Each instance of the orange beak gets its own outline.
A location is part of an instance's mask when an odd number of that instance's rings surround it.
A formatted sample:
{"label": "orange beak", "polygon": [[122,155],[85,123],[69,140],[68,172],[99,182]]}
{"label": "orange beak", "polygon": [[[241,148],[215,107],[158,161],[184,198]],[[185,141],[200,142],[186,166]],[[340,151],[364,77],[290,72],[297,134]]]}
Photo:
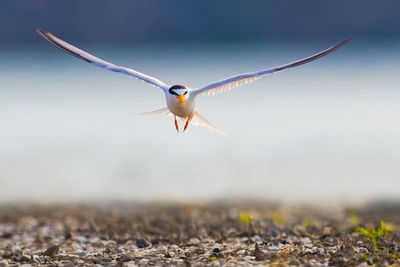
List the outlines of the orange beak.
{"label": "orange beak", "polygon": [[185,105],[185,100],[183,94],[179,94],[181,95],[176,96],[177,99],[184,105]]}

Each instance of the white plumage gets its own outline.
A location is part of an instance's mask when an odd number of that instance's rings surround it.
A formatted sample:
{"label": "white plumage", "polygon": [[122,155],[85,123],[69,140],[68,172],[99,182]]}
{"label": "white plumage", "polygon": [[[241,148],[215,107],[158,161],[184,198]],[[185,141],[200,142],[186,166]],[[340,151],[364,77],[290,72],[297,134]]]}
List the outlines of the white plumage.
{"label": "white plumage", "polygon": [[266,74],[270,74],[307,63],[326,55],[336,50],[354,38],[348,39],[340,43],[314,55],[291,63],[276,67],[254,72],[237,75],[207,85],[198,89],[191,89],[181,85],[170,86],[155,78],[132,69],[112,64],[96,57],[76,47],[71,45],[49,33],[41,29],[37,29],[37,32],[48,41],[63,51],[97,66],[113,71],[129,75],[141,80],[151,85],[161,88],[164,92],[166,96],[167,108],[165,108],[150,112],[142,113],[142,115],[155,114],[166,116],[174,116],[176,127],[178,131],[178,125],[176,121],[176,115],[187,121],[184,130],[188,127],[189,122],[194,125],[206,127],[221,134],[225,134],[209,122],[196,111],[196,104],[195,99],[197,95],[202,94],[213,95],[229,91],[236,87],[252,82],[260,78]]}

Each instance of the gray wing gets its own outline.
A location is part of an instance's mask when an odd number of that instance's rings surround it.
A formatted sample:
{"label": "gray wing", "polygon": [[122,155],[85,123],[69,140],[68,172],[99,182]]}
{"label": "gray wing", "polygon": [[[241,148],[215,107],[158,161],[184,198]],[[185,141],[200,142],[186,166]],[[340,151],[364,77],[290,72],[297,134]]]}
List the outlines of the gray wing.
{"label": "gray wing", "polygon": [[52,44],[65,52],[85,61],[94,65],[104,68],[108,70],[125,74],[129,75],[162,89],[165,91],[169,89],[168,85],[157,79],[147,75],[131,69],[113,64],[98,58],[65,42],[51,34],[41,29],[37,29],[37,31],[41,36]]}
{"label": "gray wing", "polygon": [[355,37],[345,40],[340,43],[325,50],[312,56],[281,66],[259,71],[237,75],[208,85],[199,89],[194,90],[193,93],[198,94],[202,93],[206,93],[209,95],[213,95],[231,90],[232,89],[241,85],[252,82],[260,78],[266,74],[271,74],[286,69],[291,68],[310,62],[326,55],[336,50],[354,38]]}

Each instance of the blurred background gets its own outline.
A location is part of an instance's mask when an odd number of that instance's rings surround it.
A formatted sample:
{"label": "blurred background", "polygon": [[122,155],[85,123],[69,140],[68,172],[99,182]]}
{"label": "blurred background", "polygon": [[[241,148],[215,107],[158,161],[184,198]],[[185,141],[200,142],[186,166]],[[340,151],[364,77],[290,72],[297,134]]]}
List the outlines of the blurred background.
{"label": "blurred background", "polygon": [[[356,202],[378,199],[398,199],[400,184],[400,104],[399,76],[400,58],[400,1],[377,2],[372,0],[348,1],[239,1],[234,0],[185,2],[173,0],[111,1],[55,1],[1,0],[0,9],[0,201],[144,201],[159,200],[204,201],[223,199],[257,199],[313,203]],[[70,56],[51,46],[35,32],[35,27],[40,27],[88,52],[116,64],[127,66],[156,77],[171,85],[182,84],[196,88],[232,75],[284,64],[319,52],[353,35],[358,37],[336,52],[312,63],[267,77],[224,94],[212,97],[200,96],[197,101],[198,112],[229,135],[224,137],[206,129],[190,126],[187,134],[176,133],[172,119],[153,117],[133,117],[128,115],[165,107],[165,97],[161,91],[127,76],[102,70]]]}

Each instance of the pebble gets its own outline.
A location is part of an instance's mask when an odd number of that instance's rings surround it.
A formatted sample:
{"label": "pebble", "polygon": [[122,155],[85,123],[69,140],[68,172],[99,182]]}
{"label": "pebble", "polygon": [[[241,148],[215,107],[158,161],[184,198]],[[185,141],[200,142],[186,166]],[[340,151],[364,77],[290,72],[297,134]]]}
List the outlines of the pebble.
{"label": "pebble", "polygon": [[221,252],[220,251],[220,249],[216,247],[217,248],[214,248],[212,252],[217,253]]}
{"label": "pebble", "polygon": [[200,240],[197,238],[190,238],[189,243],[189,245],[199,245],[200,244]]}
{"label": "pebble", "polygon": [[139,262],[139,264],[148,265],[146,264],[150,261],[147,259],[141,259]]}
{"label": "pebble", "polygon": [[62,262],[58,264],[58,267],[73,267],[76,265],[74,263],[70,262]]}
{"label": "pebble", "polygon": [[300,264],[300,262],[296,259],[295,258],[291,259],[288,263],[288,265],[299,266]]}
{"label": "pebble", "polygon": [[252,261],[255,260],[255,256],[246,256],[245,255],[244,260],[248,261]]}
{"label": "pebble", "polygon": [[59,250],[59,246],[57,245],[56,245],[49,247],[44,253],[45,256],[48,256],[53,257],[57,255]]}
{"label": "pebble", "polygon": [[22,261],[30,261],[31,259],[32,258],[28,255],[22,255],[20,259]]}
{"label": "pebble", "polygon": [[246,252],[246,250],[240,250],[235,253],[239,255],[244,255]]}
{"label": "pebble", "polygon": [[1,261],[0,262],[0,267],[5,267],[9,266],[8,262],[4,260],[3,260]]}
{"label": "pebble", "polygon": [[12,253],[15,255],[21,255],[22,251],[20,247],[17,245],[13,245],[11,249]]}
{"label": "pebble", "polygon": [[144,239],[137,239],[136,242],[137,247],[140,248],[144,248],[149,246],[149,243]]}

